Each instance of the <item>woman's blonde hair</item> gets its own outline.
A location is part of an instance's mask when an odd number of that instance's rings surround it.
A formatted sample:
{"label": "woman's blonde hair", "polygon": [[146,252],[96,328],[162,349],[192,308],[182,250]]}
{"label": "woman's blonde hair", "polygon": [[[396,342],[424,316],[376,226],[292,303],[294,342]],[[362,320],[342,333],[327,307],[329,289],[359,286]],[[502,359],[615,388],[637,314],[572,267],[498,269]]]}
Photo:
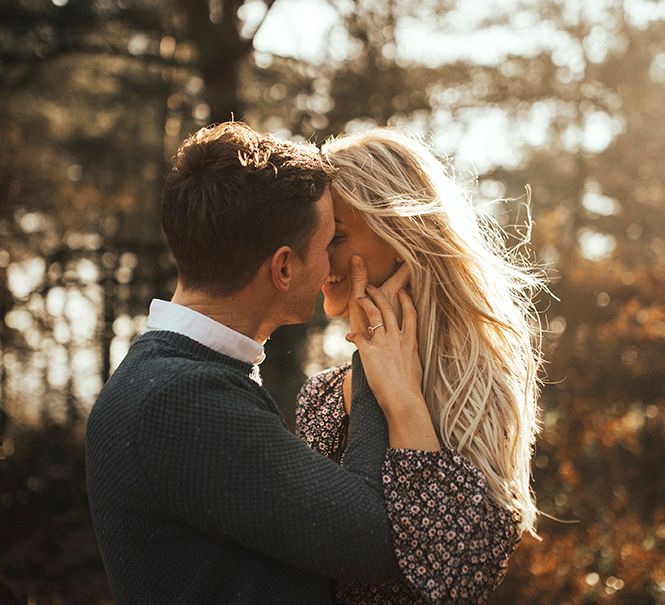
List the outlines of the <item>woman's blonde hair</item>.
{"label": "woman's blonde hair", "polygon": [[543,285],[541,273],[515,249],[507,249],[503,232],[494,221],[474,207],[463,190],[428,148],[405,134],[385,127],[354,135],[347,135],[327,141],[322,152],[338,171],[331,188],[348,204],[360,211],[371,229],[394,249],[411,269],[411,291],[418,313],[419,352],[424,371],[423,392],[440,441],[470,459],[485,476],[491,498],[520,517],[520,528],[535,534],[536,505],[530,485],[530,464],[538,423],[539,368],[541,364],[539,323],[532,296]]}

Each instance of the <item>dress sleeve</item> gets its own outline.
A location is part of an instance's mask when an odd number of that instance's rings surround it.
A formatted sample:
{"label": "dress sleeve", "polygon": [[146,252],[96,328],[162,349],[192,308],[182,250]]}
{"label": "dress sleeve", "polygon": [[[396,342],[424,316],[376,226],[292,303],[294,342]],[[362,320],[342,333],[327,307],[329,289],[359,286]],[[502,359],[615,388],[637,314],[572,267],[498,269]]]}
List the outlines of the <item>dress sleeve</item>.
{"label": "dress sleeve", "polygon": [[519,542],[520,534],[518,530],[519,517],[510,513],[492,501],[486,493],[486,483],[481,472],[461,455],[447,448],[437,452],[396,449],[388,450],[383,468],[383,485],[387,512],[393,531],[394,545],[400,568],[407,582],[429,603],[450,603],[481,604],[486,602],[494,588],[500,583],[507,569],[508,559]]}

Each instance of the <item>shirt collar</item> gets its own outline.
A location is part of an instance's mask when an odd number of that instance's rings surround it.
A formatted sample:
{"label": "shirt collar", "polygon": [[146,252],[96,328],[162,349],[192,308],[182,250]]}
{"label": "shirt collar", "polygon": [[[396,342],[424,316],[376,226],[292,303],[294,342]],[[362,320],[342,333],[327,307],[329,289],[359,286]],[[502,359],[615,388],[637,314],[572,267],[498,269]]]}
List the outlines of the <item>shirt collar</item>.
{"label": "shirt collar", "polygon": [[188,337],[203,345],[220,353],[250,364],[261,364],[265,358],[264,347],[250,338],[216,321],[209,317],[190,308],[175,303],[157,299],[153,299],[150,306],[149,316],[147,322],[146,331],[162,330],[178,333]]}

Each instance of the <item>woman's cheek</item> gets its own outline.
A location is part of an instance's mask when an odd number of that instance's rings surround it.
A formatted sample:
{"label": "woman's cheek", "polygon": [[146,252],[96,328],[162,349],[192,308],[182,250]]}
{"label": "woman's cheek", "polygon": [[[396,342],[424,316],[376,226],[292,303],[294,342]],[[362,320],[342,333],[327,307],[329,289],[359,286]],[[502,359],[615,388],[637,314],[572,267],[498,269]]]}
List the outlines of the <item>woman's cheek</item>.
{"label": "woman's cheek", "polygon": [[343,241],[338,244],[338,245],[333,252],[333,259],[335,268],[338,273],[345,273],[350,266],[350,258],[351,254],[348,250],[348,245],[347,247]]}

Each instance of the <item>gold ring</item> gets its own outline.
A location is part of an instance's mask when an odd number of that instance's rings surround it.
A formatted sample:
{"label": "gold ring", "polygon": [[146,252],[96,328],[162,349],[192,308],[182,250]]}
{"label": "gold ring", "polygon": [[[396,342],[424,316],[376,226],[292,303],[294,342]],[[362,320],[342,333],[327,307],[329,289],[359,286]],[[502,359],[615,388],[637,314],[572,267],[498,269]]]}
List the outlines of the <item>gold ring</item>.
{"label": "gold ring", "polygon": [[384,326],[384,324],[382,323],[377,324],[377,325],[369,327],[368,330],[370,337],[373,336],[374,332],[380,327]]}

